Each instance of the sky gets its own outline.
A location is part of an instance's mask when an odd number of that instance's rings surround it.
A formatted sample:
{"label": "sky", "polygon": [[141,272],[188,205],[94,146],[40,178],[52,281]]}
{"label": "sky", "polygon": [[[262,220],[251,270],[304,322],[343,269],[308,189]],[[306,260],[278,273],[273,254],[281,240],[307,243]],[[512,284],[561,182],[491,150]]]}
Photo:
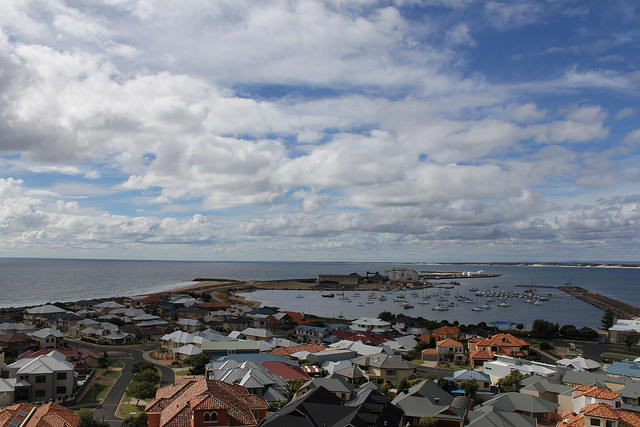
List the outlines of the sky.
{"label": "sky", "polygon": [[0,256],[187,260],[500,262],[537,261],[640,261],[640,5],[637,1],[543,0],[476,1],[468,0],[218,0],[214,1],[86,0],[0,0]]}

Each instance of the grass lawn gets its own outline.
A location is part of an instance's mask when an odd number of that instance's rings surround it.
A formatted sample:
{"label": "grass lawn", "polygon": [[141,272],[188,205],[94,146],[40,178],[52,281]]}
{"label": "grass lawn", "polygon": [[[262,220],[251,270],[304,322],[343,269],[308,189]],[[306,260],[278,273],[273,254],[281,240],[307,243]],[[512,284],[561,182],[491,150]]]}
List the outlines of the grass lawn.
{"label": "grass lawn", "polygon": [[102,374],[102,377],[112,379],[116,379],[120,377],[121,373],[121,371],[107,371]]}
{"label": "grass lawn", "polygon": [[92,390],[87,393],[78,403],[80,405],[92,403],[97,402],[101,402],[106,396],[114,383],[108,382],[110,383],[97,381],[94,385]]}
{"label": "grass lawn", "polygon": [[606,352],[601,354],[601,357],[610,359],[625,360],[623,359],[631,360],[635,359],[638,355],[621,353],[610,352]]}
{"label": "grass lawn", "polygon": [[111,359],[110,362],[110,366],[118,368],[123,368],[125,364],[124,363],[122,360],[116,359]]}
{"label": "grass lawn", "polygon": [[416,365],[422,365],[423,361],[422,359],[413,359],[415,360],[411,360],[410,363]]}
{"label": "grass lawn", "polygon": [[127,418],[132,415],[137,415],[144,412],[144,405],[138,406],[134,404],[121,404],[118,408],[116,415],[122,418]]}
{"label": "grass lawn", "polygon": [[86,412],[91,412],[98,407],[96,406],[98,405],[94,406],[93,406],[81,408],[73,411],[75,415],[81,415]]}

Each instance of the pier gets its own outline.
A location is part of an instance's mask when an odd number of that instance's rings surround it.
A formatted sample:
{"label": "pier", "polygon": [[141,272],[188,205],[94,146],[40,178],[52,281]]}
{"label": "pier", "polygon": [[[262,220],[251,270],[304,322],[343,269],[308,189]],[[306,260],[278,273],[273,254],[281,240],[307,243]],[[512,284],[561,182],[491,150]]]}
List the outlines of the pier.
{"label": "pier", "polygon": [[569,285],[559,286],[557,288],[568,294],[580,299],[594,306],[603,310],[612,310],[616,317],[621,318],[628,319],[640,316],[640,308],[634,306],[605,296],[593,291],[588,290],[577,286]]}

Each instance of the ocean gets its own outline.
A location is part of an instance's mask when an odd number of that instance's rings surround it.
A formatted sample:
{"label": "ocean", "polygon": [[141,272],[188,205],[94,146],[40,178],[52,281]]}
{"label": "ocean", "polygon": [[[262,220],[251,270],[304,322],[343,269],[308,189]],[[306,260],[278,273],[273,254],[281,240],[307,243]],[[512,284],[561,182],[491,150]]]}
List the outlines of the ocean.
{"label": "ocean", "polygon": [[[0,307],[18,307],[85,299],[142,294],[165,290],[188,284],[197,278],[218,278],[242,280],[265,280],[314,278],[319,274],[339,274],[381,272],[400,266],[422,271],[472,271],[483,270],[487,273],[501,274],[501,277],[464,279],[459,280],[460,286],[450,290],[452,294],[468,292],[470,287],[512,290],[515,285],[537,286],[542,285],[558,286],[568,282],[635,305],[640,305],[640,269],[620,268],[594,268],[547,266],[487,265],[437,265],[386,263],[294,262],[203,262],[63,259],[0,258]],[[593,327],[599,324],[601,311],[577,299],[555,294],[544,306],[523,306],[513,304],[511,308],[500,308],[500,315],[496,314],[497,308],[483,312],[469,312],[467,304],[464,311],[434,312],[427,306],[414,304],[416,308],[407,310],[407,314],[417,315],[424,310],[423,316],[432,319],[446,318],[464,323],[491,320],[512,321],[524,324],[534,318],[543,318],[564,324],[584,325]],[[250,299],[258,299],[267,305],[277,305],[284,309],[299,309],[303,311],[346,316],[375,315],[384,309],[393,309],[398,312],[404,311],[401,306],[370,304],[358,307],[354,304],[348,307],[341,307],[334,301],[313,300],[310,296],[306,298],[295,298],[295,291],[269,297],[271,291],[260,291],[251,295]]]}

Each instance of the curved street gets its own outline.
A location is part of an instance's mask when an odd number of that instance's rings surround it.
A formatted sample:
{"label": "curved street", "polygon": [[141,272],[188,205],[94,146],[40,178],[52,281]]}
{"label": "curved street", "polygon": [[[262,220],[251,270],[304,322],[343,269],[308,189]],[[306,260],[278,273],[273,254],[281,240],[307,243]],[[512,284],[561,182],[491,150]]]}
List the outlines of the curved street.
{"label": "curved street", "polygon": [[99,345],[83,342],[75,342],[76,345],[97,351],[102,352],[106,351],[110,359],[115,359],[123,361],[124,365],[122,373],[109,392],[102,403],[93,413],[96,419],[107,421],[110,425],[119,426],[123,421],[116,416],[116,411],[119,404],[132,377],[132,367],[134,363],[146,360],[152,361],[161,370],[161,376],[160,387],[173,384],[175,383],[175,375],[173,370],[169,367],[163,364],[154,362],[152,358],[144,358],[143,353],[157,348],[157,345],[141,345],[126,347],[116,347]]}

